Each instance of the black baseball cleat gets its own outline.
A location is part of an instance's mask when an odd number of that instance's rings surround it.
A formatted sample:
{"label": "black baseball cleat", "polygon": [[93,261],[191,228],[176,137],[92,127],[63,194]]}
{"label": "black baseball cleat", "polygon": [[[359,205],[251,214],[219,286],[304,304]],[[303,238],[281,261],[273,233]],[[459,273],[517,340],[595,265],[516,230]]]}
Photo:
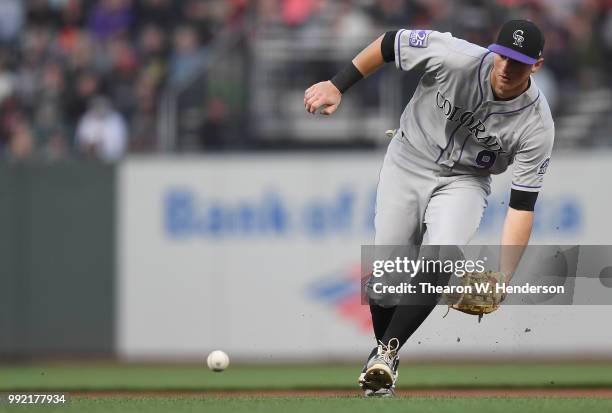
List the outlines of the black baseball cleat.
{"label": "black baseball cleat", "polygon": [[397,354],[399,347],[399,342],[396,338],[392,338],[386,345],[379,341],[379,345],[373,349],[359,377],[358,381],[364,393],[365,397],[393,397],[395,393],[395,386],[398,375],[399,358]]}

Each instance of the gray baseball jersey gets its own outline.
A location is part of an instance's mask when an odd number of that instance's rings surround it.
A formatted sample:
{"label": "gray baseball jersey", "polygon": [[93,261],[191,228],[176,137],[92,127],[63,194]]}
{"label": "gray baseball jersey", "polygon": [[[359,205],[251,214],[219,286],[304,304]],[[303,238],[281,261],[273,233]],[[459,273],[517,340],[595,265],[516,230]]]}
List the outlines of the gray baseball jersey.
{"label": "gray baseball jersey", "polygon": [[418,30],[400,30],[395,37],[396,66],[401,70],[422,69],[425,73],[413,97],[401,116],[400,127],[389,145],[381,171],[377,193],[375,221],[375,245],[449,244],[466,245],[476,232],[487,204],[487,197],[490,192],[490,175],[504,172],[510,164],[514,163],[513,188],[525,191],[539,192],[547,168],[554,138],[554,126],[547,102],[532,80],[527,91],[511,101],[495,101],[489,79],[495,56],[485,49],[453,37],[447,33]]}
{"label": "gray baseball jersey", "polygon": [[490,84],[490,73],[493,66],[494,54],[486,49],[454,37],[450,34],[426,30],[399,30],[395,39],[395,64],[401,70],[421,69],[425,72],[414,95],[401,116],[400,127],[403,136],[425,157],[433,161],[450,175],[472,174],[481,176],[501,173],[514,162],[512,188],[519,190],[536,192],[540,190],[550,157],[554,138],[554,125],[547,101],[531,78],[529,89],[514,99],[507,101],[495,101]]}

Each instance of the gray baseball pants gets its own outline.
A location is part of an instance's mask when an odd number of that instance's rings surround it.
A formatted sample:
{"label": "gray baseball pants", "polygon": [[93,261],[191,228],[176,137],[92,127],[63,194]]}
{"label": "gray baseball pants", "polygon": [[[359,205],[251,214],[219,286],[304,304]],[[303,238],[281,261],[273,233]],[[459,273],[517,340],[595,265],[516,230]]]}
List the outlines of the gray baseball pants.
{"label": "gray baseball pants", "polygon": [[453,174],[449,167],[439,165],[417,151],[407,139],[398,131],[389,144],[380,174],[376,200],[375,225],[375,245],[467,245],[476,232],[487,204],[487,197],[490,193],[490,176],[464,175]]}

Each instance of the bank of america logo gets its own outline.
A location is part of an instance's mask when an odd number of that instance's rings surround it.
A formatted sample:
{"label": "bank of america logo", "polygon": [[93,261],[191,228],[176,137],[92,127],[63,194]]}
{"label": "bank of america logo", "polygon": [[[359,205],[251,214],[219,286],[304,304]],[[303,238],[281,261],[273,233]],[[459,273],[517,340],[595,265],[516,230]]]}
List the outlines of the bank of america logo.
{"label": "bank of america logo", "polygon": [[306,287],[306,294],[313,300],[326,305],[336,314],[340,317],[350,322],[361,331],[370,335],[371,329],[371,318],[368,306],[361,303],[361,282],[360,265],[349,267],[349,268],[328,274],[323,277],[317,279]]}

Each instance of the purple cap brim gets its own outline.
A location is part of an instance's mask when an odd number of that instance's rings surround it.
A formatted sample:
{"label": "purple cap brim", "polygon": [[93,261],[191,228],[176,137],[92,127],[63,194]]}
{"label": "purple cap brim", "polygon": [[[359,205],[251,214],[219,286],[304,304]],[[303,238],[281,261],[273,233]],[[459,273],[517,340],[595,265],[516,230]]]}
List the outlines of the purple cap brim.
{"label": "purple cap brim", "polygon": [[492,44],[488,46],[488,50],[498,54],[520,62],[522,63],[531,65],[536,63],[537,59],[530,57],[515,50],[498,44]]}

